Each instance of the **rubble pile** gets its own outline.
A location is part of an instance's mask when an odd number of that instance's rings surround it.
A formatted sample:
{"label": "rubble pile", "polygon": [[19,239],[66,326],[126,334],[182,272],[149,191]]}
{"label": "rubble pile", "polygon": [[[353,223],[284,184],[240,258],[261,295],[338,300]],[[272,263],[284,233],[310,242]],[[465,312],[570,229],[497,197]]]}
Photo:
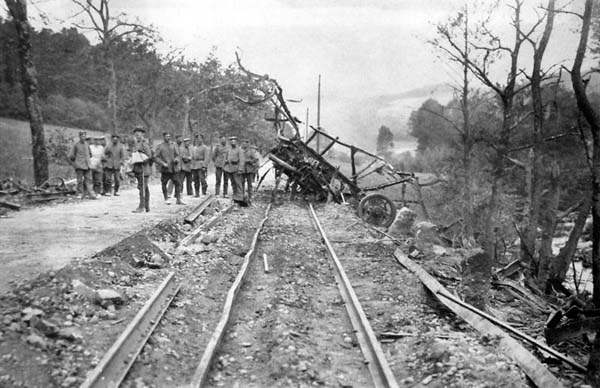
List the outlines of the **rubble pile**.
{"label": "rubble pile", "polygon": [[76,180],[65,180],[59,177],[54,177],[39,186],[31,186],[19,181],[10,178],[0,181],[0,213],[6,213],[6,209],[15,210],[19,210],[23,205],[41,203],[65,198],[69,195],[76,194]]}

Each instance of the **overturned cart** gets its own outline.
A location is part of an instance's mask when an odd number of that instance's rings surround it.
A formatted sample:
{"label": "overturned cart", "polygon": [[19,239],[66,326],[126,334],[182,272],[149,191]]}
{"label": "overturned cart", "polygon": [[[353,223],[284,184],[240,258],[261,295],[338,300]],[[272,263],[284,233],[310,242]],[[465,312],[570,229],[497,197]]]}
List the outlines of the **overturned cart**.
{"label": "overturned cart", "polygon": [[[393,201],[383,194],[376,191],[411,181],[415,174],[398,171],[384,159],[360,148],[342,142],[321,130],[313,128],[312,135],[304,141],[297,135],[290,138],[278,133],[279,144],[271,150],[268,156],[277,170],[277,175],[284,174],[288,176],[288,184],[293,194],[297,193],[309,196],[317,200],[332,200],[338,202],[352,201],[358,204],[357,208],[359,216],[364,220],[375,225],[387,227],[393,222],[396,216],[396,207]],[[374,174],[385,182],[377,182],[377,179],[371,179]],[[325,157],[335,147],[335,152],[329,157]],[[317,143],[324,142],[322,151]]]}
{"label": "overturned cart", "polygon": [[283,175],[287,176],[287,187],[295,194],[311,197],[315,200],[330,200],[338,202],[356,202],[359,216],[364,220],[375,225],[387,227],[394,221],[396,214],[396,206],[390,198],[375,191],[412,181],[415,174],[398,171],[383,158],[358,147],[344,143],[326,132],[321,128],[312,128],[312,135],[303,141],[298,126],[302,122],[292,115],[283,96],[283,90],[275,80],[266,75],[260,75],[252,72],[243,67],[239,57],[236,53],[239,68],[255,86],[255,96],[234,96],[239,100],[248,104],[257,104],[269,102],[274,106],[274,118],[270,119],[274,123],[279,143],[270,151],[268,156],[276,169],[276,184],[279,185],[279,178]]}

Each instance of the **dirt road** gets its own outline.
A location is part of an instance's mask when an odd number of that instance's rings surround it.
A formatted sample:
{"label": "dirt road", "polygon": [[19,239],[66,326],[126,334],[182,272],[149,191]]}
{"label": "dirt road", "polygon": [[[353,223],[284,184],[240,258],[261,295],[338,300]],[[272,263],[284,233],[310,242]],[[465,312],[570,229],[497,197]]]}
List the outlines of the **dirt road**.
{"label": "dirt road", "polygon": [[[174,204],[168,205],[163,202],[159,183],[155,181],[150,184],[151,200],[151,213],[132,213],[138,202],[138,191],[133,188],[123,190],[119,197],[102,197],[97,200],[71,200],[65,203],[13,212],[10,218],[0,219],[0,293],[5,293],[12,284],[32,278],[43,272],[60,268],[75,258],[88,256],[116,243],[123,238],[145,226],[152,225],[184,209]],[[203,199],[184,196],[184,201],[189,207],[199,203]]]}

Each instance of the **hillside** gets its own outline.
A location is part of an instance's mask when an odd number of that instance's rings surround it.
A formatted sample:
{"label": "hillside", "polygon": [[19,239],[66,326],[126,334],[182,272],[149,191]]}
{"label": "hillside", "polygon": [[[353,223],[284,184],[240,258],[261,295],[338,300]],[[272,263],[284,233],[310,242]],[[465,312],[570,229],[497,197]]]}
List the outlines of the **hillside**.
{"label": "hillside", "polygon": [[[0,156],[0,162],[3,167],[0,171],[0,180],[8,178],[16,179],[29,182],[33,182],[33,160],[31,150],[31,135],[29,122],[16,120],[7,118],[0,118]],[[44,125],[47,143],[56,142],[58,138],[65,137],[67,139],[72,138],[76,141],[78,133],[81,129],[47,124]],[[71,177],[75,174],[69,165],[62,165],[51,162],[49,167],[51,176]],[[89,135],[96,136],[104,134],[98,131],[87,131]]]}

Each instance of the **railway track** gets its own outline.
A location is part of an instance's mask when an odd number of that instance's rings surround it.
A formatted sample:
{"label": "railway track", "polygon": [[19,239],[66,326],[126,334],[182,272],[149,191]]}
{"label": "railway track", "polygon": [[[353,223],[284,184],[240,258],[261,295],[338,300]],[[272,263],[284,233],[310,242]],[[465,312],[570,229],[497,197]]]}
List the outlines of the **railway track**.
{"label": "railway track", "polygon": [[[421,382],[426,385],[434,379],[441,379],[443,386],[474,386],[484,381],[495,385],[526,386],[515,367],[504,357],[483,345],[472,334],[456,333],[431,304],[417,279],[399,266],[393,257],[395,247],[371,236],[368,228],[353,228],[357,221],[352,213],[339,217],[321,206],[317,209],[287,202],[281,206],[253,209],[264,213],[251,229],[246,226],[243,259],[240,252],[236,262],[205,275],[206,281],[196,288],[188,284],[196,281],[194,275],[186,278],[179,298],[168,308],[179,288],[172,274],[156,292],[148,303],[138,315],[145,317],[132,322],[86,381],[83,387],[138,386],[144,375],[149,386],[178,386],[201,387],[232,386],[249,387],[305,385],[394,387]],[[200,233],[220,225],[218,220],[228,212],[237,221],[245,212],[228,208],[191,232],[185,246],[191,246]],[[174,360],[155,359],[163,341],[181,342],[171,354],[178,354]],[[486,367],[491,362],[506,368],[507,375],[493,375]],[[149,337],[154,349],[141,351]],[[468,347],[462,356],[451,355]],[[434,349],[445,348],[439,355]],[[222,284],[230,284],[227,291]],[[124,380],[131,365],[130,375]]]}

